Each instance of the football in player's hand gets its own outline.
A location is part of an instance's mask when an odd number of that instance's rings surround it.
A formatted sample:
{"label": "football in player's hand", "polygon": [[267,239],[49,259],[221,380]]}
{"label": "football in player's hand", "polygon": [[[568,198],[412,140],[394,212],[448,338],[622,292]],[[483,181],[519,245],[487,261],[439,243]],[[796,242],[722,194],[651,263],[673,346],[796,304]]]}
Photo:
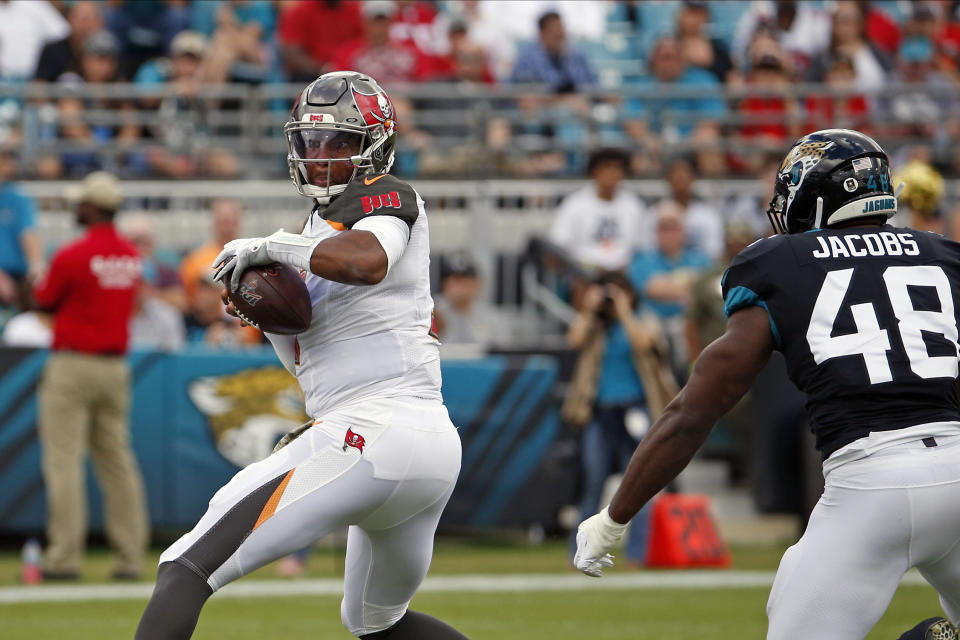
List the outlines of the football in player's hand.
{"label": "football in player's hand", "polygon": [[[238,316],[245,322],[265,332],[290,335],[301,333],[309,327],[312,317],[312,306],[307,288],[297,269],[289,265],[278,263],[273,263],[268,265],[248,268],[242,275],[238,290],[228,293],[228,298],[233,304]],[[228,287],[231,280],[231,273],[225,274],[222,280]]]}

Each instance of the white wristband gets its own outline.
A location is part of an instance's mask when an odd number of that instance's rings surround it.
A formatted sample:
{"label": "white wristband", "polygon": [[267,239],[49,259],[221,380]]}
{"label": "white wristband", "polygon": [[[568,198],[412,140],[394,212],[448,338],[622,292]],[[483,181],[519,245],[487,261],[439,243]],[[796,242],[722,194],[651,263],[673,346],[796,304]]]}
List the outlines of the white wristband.
{"label": "white wristband", "polygon": [[605,507],[600,513],[600,523],[602,527],[601,535],[604,539],[603,541],[607,543],[611,546],[617,543],[623,535],[627,525],[615,522],[610,516],[608,510],[609,507]]}
{"label": "white wristband", "polygon": [[310,262],[315,249],[322,239],[308,237],[281,231],[273,234],[267,238],[264,246],[267,256],[272,260],[291,265],[304,271],[310,271]]}

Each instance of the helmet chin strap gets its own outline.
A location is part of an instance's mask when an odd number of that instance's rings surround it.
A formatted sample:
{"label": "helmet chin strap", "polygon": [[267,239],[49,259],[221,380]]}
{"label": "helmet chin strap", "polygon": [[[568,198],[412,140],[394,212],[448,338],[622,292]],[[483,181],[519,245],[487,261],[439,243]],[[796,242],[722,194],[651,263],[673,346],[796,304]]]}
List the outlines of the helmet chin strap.
{"label": "helmet chin strap", "polygon": [[905,187],[905,182],[900,182],[897,187],[895,191],[894,196],[896,198],[898,198]]}
{"label": "helmet chin strap", "polygon": [[818,229],[822,228],[822,224],[823,208],[824,203],[822,197],[817,198],[815,215],[814,228]]}

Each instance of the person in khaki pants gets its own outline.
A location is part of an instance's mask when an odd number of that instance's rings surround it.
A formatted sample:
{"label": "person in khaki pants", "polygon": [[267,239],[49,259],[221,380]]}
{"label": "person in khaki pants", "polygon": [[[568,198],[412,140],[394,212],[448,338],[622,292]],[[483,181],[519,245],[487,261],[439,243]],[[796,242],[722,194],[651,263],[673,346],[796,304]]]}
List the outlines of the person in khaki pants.
{"label": "person in khaki pants", "polygon": [[60,249],[51,262],[49,271],[33,291],[39,306],[54,313],[54,341],[39,389],[39,433],[43,456],[42,464],[47,496],[47,546],[43,577],[48,580],[76,580],[79,576],[87,530],[84,460],[89,451],[105,501],[106,534],[116,554],[113,576],[117,579],[137,579],[149,537],[143,482],[130,445],[128,418],[130,372],[125,356],[128,345],[128,327],[142,268],[134,245],[117,233],[112,220],[124,197],[116,177],[104,172],[92,172],[66,196],[74,203],[78,223],[87,228],[84,237]]}

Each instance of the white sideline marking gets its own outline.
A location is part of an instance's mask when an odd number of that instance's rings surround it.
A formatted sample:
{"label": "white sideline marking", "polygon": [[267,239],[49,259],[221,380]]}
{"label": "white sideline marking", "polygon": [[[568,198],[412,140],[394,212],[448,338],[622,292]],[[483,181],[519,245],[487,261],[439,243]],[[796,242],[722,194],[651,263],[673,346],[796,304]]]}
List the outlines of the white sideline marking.
{"label": "white sideline marking", "polygon": [[[596,579],[577,574],[562,574],[465,575],[428,577],[418,593],[454,592],[492,593],[499,592],[666,589],[771,587],[775,573],[766,571],[716,571],[645,572],[626,574],[615,574]],[[153,584],[137,583],[124,585],[110,584],[1,587],[0,604],[109,600],[146,600],[152,592]],[[232,582],[214,595],[218,598],[279,597],[313,595],[342,595],[342,579],[302,580],[255,580]],[[909,585],[927,584],[916,571],[910,571],[900,584]]]}

